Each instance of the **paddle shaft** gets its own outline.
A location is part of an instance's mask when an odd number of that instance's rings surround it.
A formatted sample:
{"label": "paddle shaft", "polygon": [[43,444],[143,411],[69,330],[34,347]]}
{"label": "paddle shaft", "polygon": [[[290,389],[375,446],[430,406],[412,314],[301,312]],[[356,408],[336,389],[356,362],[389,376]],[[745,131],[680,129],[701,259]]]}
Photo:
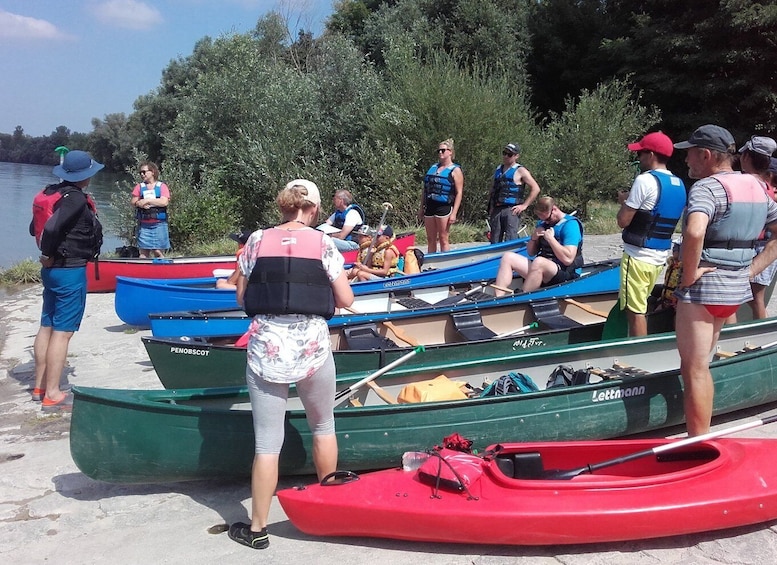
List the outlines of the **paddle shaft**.
{"label": "paddle shaft", "polygon": [[538,322],[532,322],[532,323],[517,329],[506,332],[497,335],[493,338],[502,338],[517,334],[530,329],[534,328],[538,326]]}
{"label": "paddle shaft", "polygon": [[368,266],[373,254],[373,250],[377,244],[378,233],[382,228],[386,218],[388,212],[390,208],[394,208],[392,204],[388,202],[384,202],[382,205],[384,209],[379,225],[378,225],[370,247],[363,263],[366,266]]}
{"label": "paddle shaft", "polygon": [[334,399],[338,400],[346,396],[394,368],[405,362],[417,354],[425,350],[424,346],[420,345],[408,353],[385,366],[368,376],[347,388],[337,393]]}
{"label": "paddle shaft", "polygon": [[777,421],[777,415],[775,415],[746,423],[696,436],[690,437],[631,454],[598,463],[590,464],[577,469],[552,472],[542,478],[553,480],[561,480],[570,479],[583,473],[592,473],[597,470],[669,451],[739,432],[762,426]]}
{"label": "paddle shaft", "polygon": [[563,300],[568,304],[576,306],[581,309],[587,312],[600,317],[604,318],[608,318],[608,313],[602,311],[594,308],[588,305],[575,300],[573,299],[567,298]]}
{"label": "paddle shaft", "polygon": [[421,345],[419,341],[414,337],[408,334],[403,330],[399,328],[389,321],[385,321],[381,324],[392,331],[396,337],[404,341],[410,345],[415,347]]}

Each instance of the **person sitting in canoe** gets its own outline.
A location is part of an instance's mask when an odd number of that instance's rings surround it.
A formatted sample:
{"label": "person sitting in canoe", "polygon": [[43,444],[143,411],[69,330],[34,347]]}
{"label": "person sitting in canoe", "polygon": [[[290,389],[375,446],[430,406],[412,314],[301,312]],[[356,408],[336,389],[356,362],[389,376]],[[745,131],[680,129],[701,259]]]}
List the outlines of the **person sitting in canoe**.
{"label": "person sitting in canoe", "polygon": [[[236,268],[228,278],[217,278],[216,285],[217,289],[235,290],[236,288],[237,280],[239,276],[239,268]],[[236,261],[239,260],[241,254],[242,254],[245,244],[252,233],[244,229],[241,233],[232,233],[229,237],[238,243],[238,249],[236,253]]]}
{"label": "person sitting in canoe", "polygon": [[359,249],[356,261],[347,274],[349,281],[359,280],[357,277],[359,270],[358,266],[363,265],[368,258],[369,253],[372,246],[373,240],[377,233],[378,232],[366,224],[362,224],[356,231],[356,235],[359,246]]}
{"label": "person sitting in canoe", "polygon": [[527,253],[535,258],[531,259],[513,252],[506,252],[501,259],[495,283],[497,296],[504,295],[513,277],[513,272],[524,278],[523,292],[533,291],[543,286],[548,286],[574,279],[579,276],[578,270],[583,264],[582,248],[583,228],[579,219],[572,215],[562,212],[556,205],[553,197],[543,197],[538,199],[534,209],[536,215],[539,219],[527,245]]}
{"label": "person sitting in canoe", "polygon": [[355,277],[357,281],[361,281],[374,280],[391,276],[398,272],[398,265],[401,254],[394,243],[395,238],[393,229],[387,225],[377,232],[377,244],[375,248],[370,250],[364,262],[357,261],[352,268],[356,270]]}

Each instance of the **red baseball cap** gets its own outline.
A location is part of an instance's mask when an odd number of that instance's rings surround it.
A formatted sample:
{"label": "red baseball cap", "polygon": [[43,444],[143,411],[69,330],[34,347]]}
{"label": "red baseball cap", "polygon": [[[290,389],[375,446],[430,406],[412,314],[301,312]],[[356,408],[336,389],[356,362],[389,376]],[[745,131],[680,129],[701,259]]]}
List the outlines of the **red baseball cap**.
{"label": "red baseball cap", "polygon": [[646,134],[641,140],[627,145],[628,150],[636,152],[644,150],[654,152],[667,157],[671,157],[674,148],[673,143],[667,135],[660,131]]}

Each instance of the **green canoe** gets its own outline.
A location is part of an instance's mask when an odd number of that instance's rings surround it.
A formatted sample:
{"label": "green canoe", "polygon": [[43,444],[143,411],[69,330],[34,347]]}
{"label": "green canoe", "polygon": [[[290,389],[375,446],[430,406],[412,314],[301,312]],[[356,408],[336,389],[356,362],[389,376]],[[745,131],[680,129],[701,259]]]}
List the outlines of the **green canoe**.
{"label": "green canoe", "polygon": [[[339,468],[357,470],[396,466],[403,451],[426,449],[454,431],[474,440],[479,448],[496,440],[533,441],[612,438],[679,424],[684,421],[682,384],[674,332],[651,336],[573,345],[490,358],[478,358],[411,369],[399,366],[376,381],[392,396],[405,384],[446,374],[450,379],[465,380],[476,386],[514,370],[529,375],[542,391],[494,397],[416,404],[386,404],[373,388],[364,386],[345,398],[336,410]],[[169,482],[221,477],[249,476],[253,454],[253,427],[246,388],[167,390],[116,390],[76,387],[70,434],[71,455],[79,469],[91,478],[112,482]],[[711,364],[715,387],[715,414],[721,414],[777,401],[777,318],[725,326],[720,339],[720,350],[737,354],[722,357]],[[286,438],[281,457],[282,474],[312,474],[311,437],[302,408],[292,391],[286,423]],[[577,369],[588,367],[608,369],[610,378],[582,385],[544,389],[549,374],[561,363]],[[345,388],[347,379],[342,374],[337,388]],[[353,383],[367,374],[352,375]]]}
{"label": "green canoe", "polygon": [[[329,328],[337,374],[377,370],[405,354],[420,343],[426,347],[426,353],[407,362],[407,368],[437,363],[468,360],[474,357],[505,355],[532,349],[602,340],[604,317],[617,299],[617,293],[601,293],[568,299],[554,299],[531,304],[503,306],[482,311],[474,309],[454,314],[442,313],[399,319],[389,323],[360,325],[342,328]],[[246,349],[233,346],[235,338],[172,338],[144,336],[142,340],[159,379],[166,389],[238,386],[245,384]],[[673,310],[648,317],[650,334],[673,330]],[[534,322],[536,327],[528,328]]]}

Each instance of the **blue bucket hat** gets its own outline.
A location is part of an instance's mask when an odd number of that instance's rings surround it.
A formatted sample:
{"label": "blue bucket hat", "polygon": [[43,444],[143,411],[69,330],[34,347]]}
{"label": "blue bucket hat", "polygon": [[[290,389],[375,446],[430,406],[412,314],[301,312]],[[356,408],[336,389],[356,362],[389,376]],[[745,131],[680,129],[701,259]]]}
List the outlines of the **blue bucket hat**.
{"label": "blue bucket hat", "polygon": [[90,178],[99,171],[104,168],[104,165],[93,160],[90,155],[86,152],[78,150],[73,150],[66,153],[61,164],[53,167],[53,174],[64,181],[73,182],[79,182]]}

